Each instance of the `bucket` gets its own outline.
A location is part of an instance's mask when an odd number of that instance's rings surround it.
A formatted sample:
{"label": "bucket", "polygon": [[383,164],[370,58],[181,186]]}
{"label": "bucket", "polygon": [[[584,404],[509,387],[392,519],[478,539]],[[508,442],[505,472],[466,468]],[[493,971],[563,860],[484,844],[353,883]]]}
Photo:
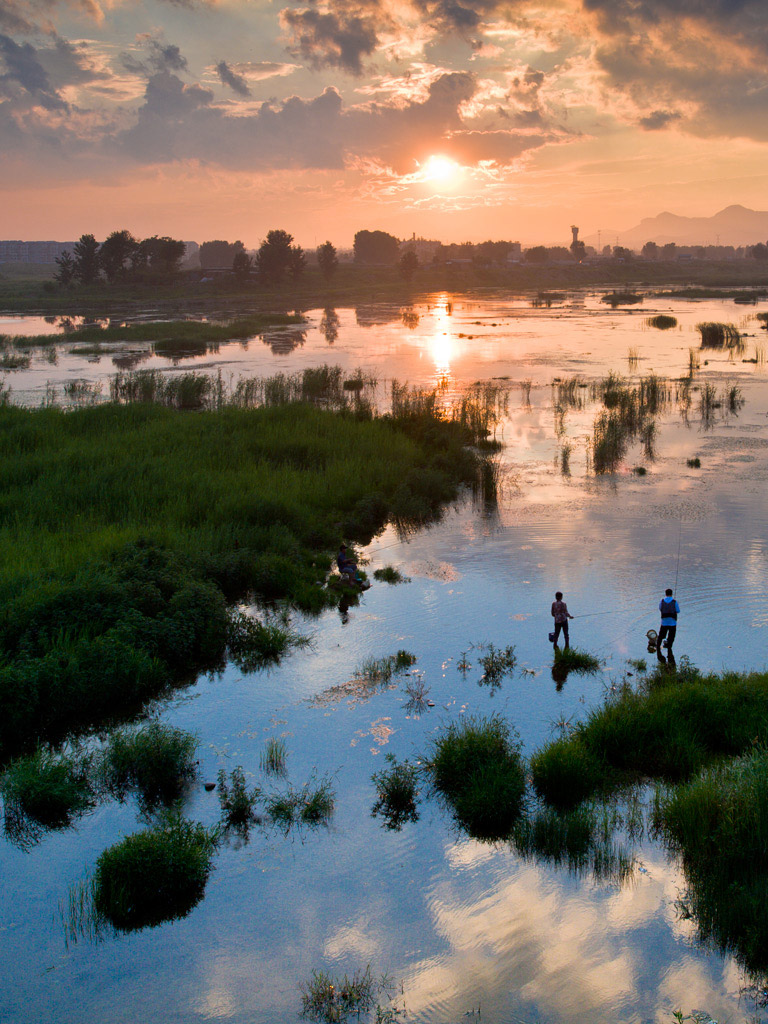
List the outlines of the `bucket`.
{"label": "bucket", "polygon": [[549,642],[554,642],[555,640],[555,633],[553,632],[549,632],[548,636]]}

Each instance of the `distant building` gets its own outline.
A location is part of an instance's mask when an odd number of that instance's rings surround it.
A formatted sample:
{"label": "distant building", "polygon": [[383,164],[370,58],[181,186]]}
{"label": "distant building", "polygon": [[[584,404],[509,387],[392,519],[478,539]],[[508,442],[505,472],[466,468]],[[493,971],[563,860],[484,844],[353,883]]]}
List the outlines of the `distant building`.
{"label": "distant building", "polygon": [[441,244],[439,241],[426,239],[419,237],[418,239],[414,233],[410,239],[401,241],[399,247],[401,254],[410,251],[414,251],[421,265],[433,262],[436,253]]}
{"label": "distant building", "polygon": [[72,252],[75,242],[4,240],[0,240],[0,263],[24,263],[53,264],[57,258],[65,251]]}

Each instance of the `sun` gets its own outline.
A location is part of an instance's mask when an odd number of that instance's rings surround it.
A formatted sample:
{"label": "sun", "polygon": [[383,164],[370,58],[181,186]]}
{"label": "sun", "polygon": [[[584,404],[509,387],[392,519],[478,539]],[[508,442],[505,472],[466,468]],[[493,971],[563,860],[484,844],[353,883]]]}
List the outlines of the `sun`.
{"label": "sun", "polygon": [[425,162],[422,168],[423,181],[446,185],[454,184],[461,176],[461,167],[451,158],[444,155],[435,154],[429,157]]}

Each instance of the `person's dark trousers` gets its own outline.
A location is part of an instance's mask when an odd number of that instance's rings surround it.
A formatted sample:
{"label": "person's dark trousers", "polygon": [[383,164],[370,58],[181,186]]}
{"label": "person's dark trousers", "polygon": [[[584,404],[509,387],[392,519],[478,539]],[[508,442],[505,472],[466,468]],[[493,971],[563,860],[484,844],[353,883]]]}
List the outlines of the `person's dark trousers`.
{"label": "person's dark trousers", "polygon": [[563,623],[555,623],[555,628],[554,645],[558,643],[559,636],[561,631],[563,632],[564,640],[565,641],[564,646],[569,648],[569,630],[568,623],[567,621]]}
{"label": "person's dark trousers", "polygon": [[672,649],[676,633],[676,626],[661,625],[659,631],[657,645],[657,651],[661,654],[662,644],[666,636],[667,639],[667,651],[669,656],[672,656]]}

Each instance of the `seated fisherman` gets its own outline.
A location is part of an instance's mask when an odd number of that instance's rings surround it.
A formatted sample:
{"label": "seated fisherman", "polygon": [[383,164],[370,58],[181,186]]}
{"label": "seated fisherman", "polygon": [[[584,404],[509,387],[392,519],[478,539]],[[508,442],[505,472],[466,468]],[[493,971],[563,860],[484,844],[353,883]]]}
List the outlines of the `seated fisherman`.
{"label": "seated fisherman", "polygon": [[346,545],[341,543],[337,556],[337,562],[339,570],[342,576],[351,586],[362,582],[358,576],[358,569],[357,564],[348,557]]}

